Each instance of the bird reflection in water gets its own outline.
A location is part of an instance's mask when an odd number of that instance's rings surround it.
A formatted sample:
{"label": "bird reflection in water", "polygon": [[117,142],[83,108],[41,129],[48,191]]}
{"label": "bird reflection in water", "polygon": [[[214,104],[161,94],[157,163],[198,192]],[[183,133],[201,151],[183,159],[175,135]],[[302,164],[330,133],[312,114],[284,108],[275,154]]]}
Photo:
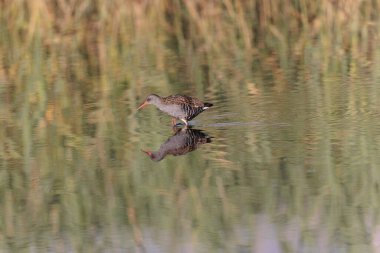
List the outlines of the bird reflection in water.
{"label": "bird reflection in water", "polygon": [[155,151],[143,151],[154,161],[160,161],[165,158],[166,155],[172,155],[177,156],[184,155],[189,152],[193,151],[203,144],[211,142],[211,137],[209,136],[201,130],[186,128],[180,128],[175,130],[175,134],[168,139],[165,143],[161,144],[159,150]]}

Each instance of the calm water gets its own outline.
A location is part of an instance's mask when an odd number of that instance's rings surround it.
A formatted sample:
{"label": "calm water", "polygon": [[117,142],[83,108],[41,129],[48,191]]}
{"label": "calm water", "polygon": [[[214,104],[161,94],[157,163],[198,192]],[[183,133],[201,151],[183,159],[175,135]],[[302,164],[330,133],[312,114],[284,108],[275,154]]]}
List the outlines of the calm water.
{"label": "calm water", "polygon": [[[294,54],[290,49],[282,55],[263,53],[248,68],[246,58],[223,59],[206,66],[199,60],[208,52],[190,53],[169,52],[155,59],[149,50],[144,54],[144,45],[126,49],[116,55],[106,49],[107,61],[98,65],[63,43],[47,49],[37,38],[31,47],[20,53],[26,55],[6,58],[8,66],[1,69],[0,96],[0,246],[1,252],[269,252],[380,252],[380,48],[374,47],[369,55],[348,51],[327,61],[320,54],[320,45],[308,42],[302,54]],[[135,110],[149,93],[157,93],[164,96],[179,93],[197,97],[215,105],[191,121],[192,128],[173,131],[170,125],[170,118],[151,106],[139,111]],[[169,154],[155,161],[142,151],[155,152],[177,138],[189,140],[198,144],[176,156]],[[114,48],[99,42],[98,48]],[[146,59],[133,54],[138,50]],[[166,63],[160,66],[160,59]]]}

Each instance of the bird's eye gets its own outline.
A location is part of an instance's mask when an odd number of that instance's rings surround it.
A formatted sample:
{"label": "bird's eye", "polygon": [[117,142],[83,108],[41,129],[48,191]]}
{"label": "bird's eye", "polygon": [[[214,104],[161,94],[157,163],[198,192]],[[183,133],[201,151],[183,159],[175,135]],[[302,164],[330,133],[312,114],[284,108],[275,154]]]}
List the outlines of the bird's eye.
{"label": "bird's eye", "polygon": [[150,96],[149,98],[148,96],[147,101],[150,102],[151,100]]}

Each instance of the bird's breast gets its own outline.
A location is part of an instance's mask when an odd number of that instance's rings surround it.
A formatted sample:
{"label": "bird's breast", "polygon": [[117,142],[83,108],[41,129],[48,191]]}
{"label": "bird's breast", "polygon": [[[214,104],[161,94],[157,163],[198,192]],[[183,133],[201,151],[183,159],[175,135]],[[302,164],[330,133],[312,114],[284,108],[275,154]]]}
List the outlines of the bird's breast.
{"label": "bird's breast", "polygon": [[164,105],[158,109],[168,114],[173,117],[180,118],[185,118],[185,113],[183,109],[180,105],[173,104],[169,105]]}

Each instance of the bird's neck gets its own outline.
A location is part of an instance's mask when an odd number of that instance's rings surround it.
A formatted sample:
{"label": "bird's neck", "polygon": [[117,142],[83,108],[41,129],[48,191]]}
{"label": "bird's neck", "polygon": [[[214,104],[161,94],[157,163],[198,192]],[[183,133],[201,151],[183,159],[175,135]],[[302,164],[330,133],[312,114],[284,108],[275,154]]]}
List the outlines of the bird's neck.
{"label": "bird's neck", "polygon": [[155,106],[160,107],[164,106],[165,104],[162,99],[162,98],[159,97],[153,101],[153,103]]}
{"label": "bird's neck", "polygon": [[155,101],[154,105],[161,110],[161,111],[166,112],[170,111],[170,105],[169,105],[162,100],[163,99],[159,99]]}

